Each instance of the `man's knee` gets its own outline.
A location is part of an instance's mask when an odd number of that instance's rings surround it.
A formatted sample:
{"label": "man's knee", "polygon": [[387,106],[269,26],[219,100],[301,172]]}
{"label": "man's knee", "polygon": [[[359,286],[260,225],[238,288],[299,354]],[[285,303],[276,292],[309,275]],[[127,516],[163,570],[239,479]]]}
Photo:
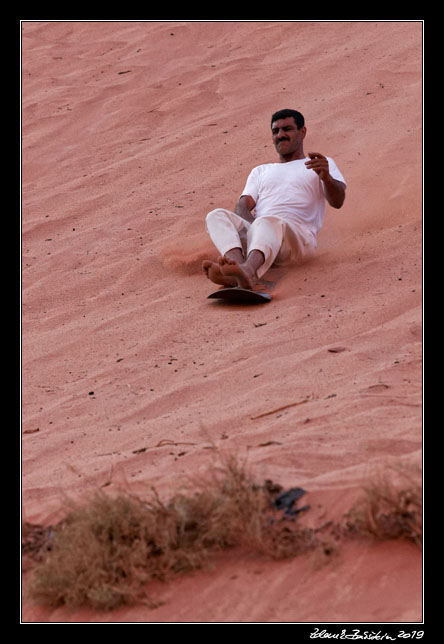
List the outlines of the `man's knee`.
{"label": "man's knee", "polygon": [[221,215],[220,210],[222,210],[218,208],[209,212],[206,216],[206,226],[207,230],[208,228],[214,221],[218,219]]}
{"label": "man's knee", "polygon": [[206,217],[206,221],[208,222],[208,221],[221,216],[225,216],[225,212],[224,209],[220,208],[216,208],[208,213]]}
{"label": "man's knee", "polygon": [[221,210],[222,209],[218,208],[209,212],[206,216],[206,228],[208,232],[210,227],[211,228],[212,224],[216,222],[221,216]]}
{"label": "man's knee", "polygon": [[217,225],[223,222],[231,222],[233,225],[233,214],[229,211],[223,208],[216,208],[208,213],[206,216],[206,226],[207,230],[213,225]]}

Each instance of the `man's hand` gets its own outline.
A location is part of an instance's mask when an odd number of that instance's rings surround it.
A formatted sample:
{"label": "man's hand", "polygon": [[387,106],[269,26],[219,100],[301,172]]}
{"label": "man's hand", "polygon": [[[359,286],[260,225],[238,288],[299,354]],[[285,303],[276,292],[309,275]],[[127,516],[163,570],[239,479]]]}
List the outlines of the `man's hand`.
{"label": "man's hand", "polygon": [[305,162],[306,167],[315,171],[318,175],[321,180],[326,181],[330,176],[329,172],[328,159],[323,155],[319,153],[313,152],[308,153],[310,160]]}
{"label": "man's hand", "polygon": [[319,177],[323,181],[325,194],[327,200],[330,205],[335,208],[339,208],[343,205],[345,198],[345,189],[346,187],[344,183],[335,179],[330,175],[329,170],[328,159],[322,154],[315,152],[309,152],[308,155],[310,160],[305,162],[306,167],[313,170]]}

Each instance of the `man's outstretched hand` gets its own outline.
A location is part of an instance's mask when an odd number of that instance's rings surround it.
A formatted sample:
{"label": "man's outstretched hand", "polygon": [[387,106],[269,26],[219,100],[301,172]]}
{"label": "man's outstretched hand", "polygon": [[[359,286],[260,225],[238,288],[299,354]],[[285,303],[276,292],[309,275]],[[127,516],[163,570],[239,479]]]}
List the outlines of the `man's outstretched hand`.
{"label": "man's outstretched hand", "polygon": [[309,152],[308,155],[311,160],[305,162],[306,167],[315,171],[318,175],[320,179],[327,182],[330,176],[329,170],[328,159],[323,155],[319,153],[315,152]]}
{"label": "man's outstretched hand", "polygon": [[335,179],[330,175],[329,170],[328,159],[322,154],[315,152],[309,152],[308,155],[310,160],[305,162],[306,167],[314,171],[324,183],[324,187],[325,195],[329,204],[335,208],[339,208],[343,205],[345,198],[345,184],[342,182]]}

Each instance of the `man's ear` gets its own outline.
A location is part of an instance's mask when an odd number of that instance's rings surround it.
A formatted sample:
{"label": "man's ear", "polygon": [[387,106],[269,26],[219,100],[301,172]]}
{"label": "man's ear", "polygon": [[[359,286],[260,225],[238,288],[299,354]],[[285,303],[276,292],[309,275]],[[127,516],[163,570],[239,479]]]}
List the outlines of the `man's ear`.
{"label": "man's ear", "polygon": [[301,134],[302,138],[305,138],[307,130],[306,126],[305,125],[301,127],[299,131]]}

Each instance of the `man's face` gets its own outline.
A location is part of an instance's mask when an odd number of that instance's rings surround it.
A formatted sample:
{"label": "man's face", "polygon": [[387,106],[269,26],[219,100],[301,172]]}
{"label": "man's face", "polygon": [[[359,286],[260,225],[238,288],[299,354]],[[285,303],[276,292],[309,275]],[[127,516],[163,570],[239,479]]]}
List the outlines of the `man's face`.
{"label": "man's face", "polygon": [[305,125],[299,131],[292,116],[284,119],[279,119],[272,123],[272,136],[273,142],[278,153],[281,156],[287,157],[295,154],[302,154],[303,148],[303,142],[306,132]]}

